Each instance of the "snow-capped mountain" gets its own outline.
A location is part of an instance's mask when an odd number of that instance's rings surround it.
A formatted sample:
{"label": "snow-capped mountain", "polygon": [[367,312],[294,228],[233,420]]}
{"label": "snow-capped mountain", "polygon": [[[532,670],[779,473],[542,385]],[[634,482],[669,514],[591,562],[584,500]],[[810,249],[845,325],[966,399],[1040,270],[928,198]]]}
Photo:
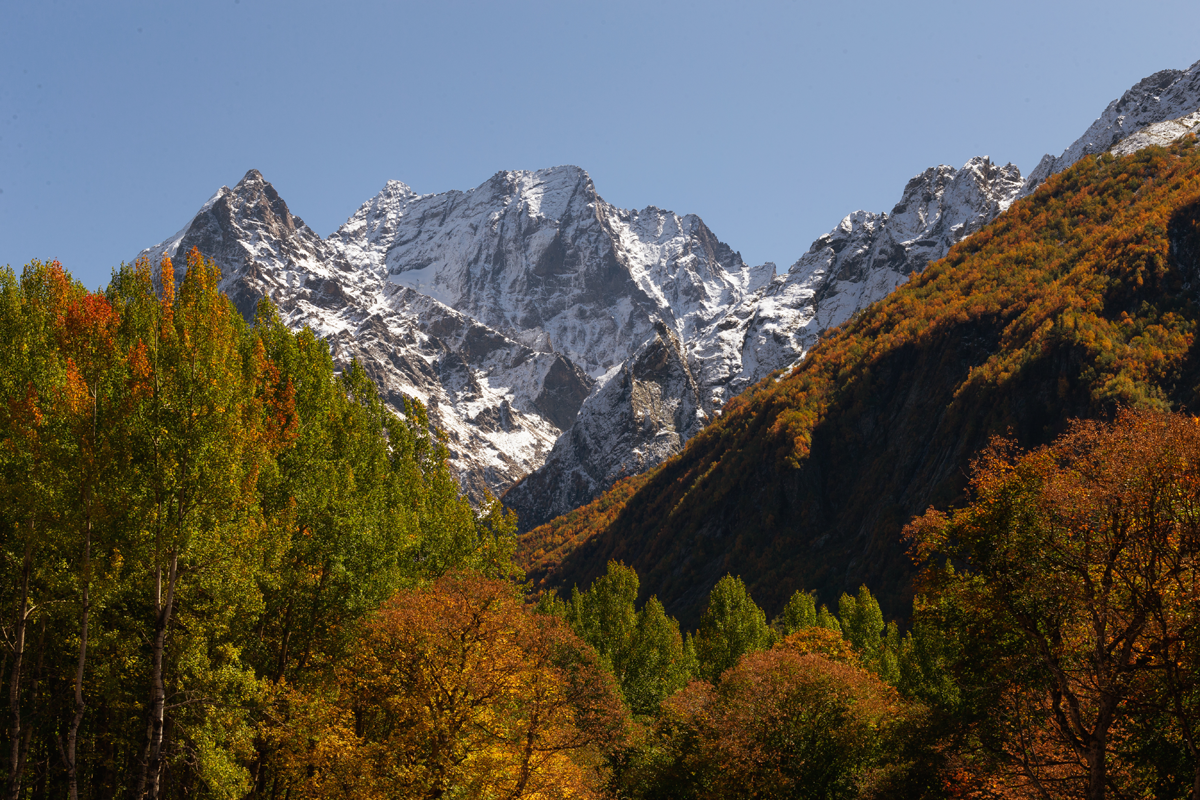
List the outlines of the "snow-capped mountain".
{"label": "snow-capped mountain", "polygon": [[[985,157],[972,159],[959,170],[946,166],[932,167],[910,180],[891,213],[856,212],[846,216],[836,228],[816,240],[801,258],[763,290],[734,309],[707,332],[697,352],[706,396],[713,404],[736,395],[772,371],[794,365],[815,343],[820,333],[847,320],[851,315],[889,293],[912,273],[944,255],[953,244],[987,224],[1010,205],[1022,182],[1018,168],[1010,164],[998,168]],[[730,352],[732,339],[742,360],[717,363]]]}
{"label": "snow-capped mountain", "polygon": [[571,165],[532,172],[500,172],[475,189],[424,195],[392,180],[324,241],[301,221],[256,170],[231,189],[222,186],[181,232],[141,254],[153,259],[198,248],[223,267],[223,287],[248,317],[261,297],[271,297],[290,326],[308,325],[329,341],[338,361],[359,360],[397,411],[407,395],[423,401],[448,440],[453,463],[471,496],[503,492],[526,530],[591,499],[619,478],[651,468],[677,452],[727,400],[776,370],[794,367],[825,330],[843,322],[989,222],[1050,175],[1089,153],[1126,150],[1171,140],[1200,127],[1200,62],[1188,70],[1159,72],[1124,93],[1061,157],[1046,157],[1026,181],[1015,167],[976,157],[959,169],[938,165],[912,178],[889,213],[856,211],[819,239],[783,275],[770,263],[750,267],[697,218],[649,206],[640,211],[619,209],[602,200],[585,171]]}
{"label": "snow-capped mountain", "polygon": [[[222,287],[247,317],[263,296],[272,298],[289,326],[308,326],[329,341],[337,360],[359,359],[393,407],[402,411],[404,395],[423,401],[445,434],[464,487],[475,496],[500,491],[542,463],[560,434],[571,426],[597,378],[610,377],[645,356],[646,344],[667,337],[681,353],[680,337],[700,329],[771,278],[773,265],[752,269],[693,216],[682,217],[650,206],[642,211],[618,210],[601,200],[583,169],[563,167],[533,172],[503,172],[471,191],[420,196],[403,184],[391,181],[325,241],[308,229],[257,171],[252,170],[232,189],[223,186],[180,233],[140,254],[153,259],[198,248],[223,267]],[[680,420],[675,449],[705,420],[693,402]],[[661,460],[662,441],[643,448],[650,462],[626,461],[648,467]],[[660,406],[674,415],[681,403],[670,387]]]}
{"label": "snow-capped mountain", "polygon": [[640,423],[632,405],[637,387],[663,398],[675,391],[675,408],[690,408],[691,392],[698,391],[697,419],[717,412],[723,403],[773,372],[794,366],[826,331],[887,294],[930,261],[942,257],[954,243],[987,224],[1010,205],[1023,183],[1018,169],[1010,164],[1000,168],[985,157],[972,159],[960,170],[945,166],[934,167],[911,179],[891,213],[854,212],[818,241],[784,274],[771,277],[724,311],[682,338],[691,380],[661,379],[657,371],[640,372],[635,366],[601,378],[600,385],[584,403],[574,427],[557,442],[547,462],[507,492],[504,502],[518,512],[523,530],[533,527],[588,501],[622,477],[653,467],[678,451],[699,425],[679,424],[670,413],[654,415],[660,446],[651,449],[633,442]]}

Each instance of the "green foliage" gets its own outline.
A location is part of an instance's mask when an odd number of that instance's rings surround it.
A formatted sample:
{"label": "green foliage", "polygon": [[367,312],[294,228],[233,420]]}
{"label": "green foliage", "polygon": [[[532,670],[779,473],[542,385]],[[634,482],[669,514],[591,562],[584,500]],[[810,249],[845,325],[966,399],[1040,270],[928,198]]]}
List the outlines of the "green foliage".
{"label": "green foliage", "polygon": [[559,597],[555,591],[549,590],[541,594],[538,598],[534,607],[535,612],[551,616],[566,621],[569,611],[568,605]]}
{"label": "green foliage", "polygon": [[[958,624],[952,612],[941,600],[918,596],[914,601],[912,627],[900,643],[897,660],[898,675],[896,685],[904,695],[954,715],[960,712],[961,693],[951,668],[962,659],[962,648],[957,638]],[[948,576],[954,576],[953,566],[946,566]]]}
{"label": "green foliage", "polygon": [[701,677],[714,683],[728,669],[734,666],[744,654],[769,648],[775,639],[767,623],[765,614],[748,595],[745,585],[740,578],[727,575],[716,583],[710,594],[708,606],[702,617],[696,637],[696,648]]}
{"label": "green foliage", "polygon": [[812,594],[796,590],[778,617],[772,621],[772,625],[779,637],[783,638],[800,630],[817,626],[817,616],[815,599]]}
{"label": "green foliage", "polygon": [[594,647],[602,658],[617,669],[624,664],[625,652],[637,622],[636,602],[640,583],[635,572],[622,564],[610,562],[606,574],[596,579],[585,594],[574,588],[568,610],[567,619],[578,635]]}
{"label": "green foliage", "polygon": [[839,634],[843,632],[842,626],[837,617],[823,604],[817,614],[815,623],[817,627],[824,628],[835,632]]}
{"label": "green foliage", "polygon": [[840,630],[859,654],[865,664],[891,686],[897,684],[899,677],[898,658],[901,646],[898,627],[893,621],[885,626],[880,605],[865,585],[860,587],[856,598],[843,593],[839,601]]}
{"label": "green foliage", "polygon": [[656,597],[651,597],[638,613],[636,626],[631,635],[621,677],[622,692],[631,710],[636,714],[647,715],[656,713],[663,700],[685,686],[698,669],[696,654],[690,636],[685,640],[681,638],[678,623],[666,614],[665,609]]}
{"label": "green foliage", "polygon": [[36,780],[41,794],[237,797],[273,781],[273,754],[259,734],[280,685],[323,685],[352,649],[365,618],[396,592],[459,569],[512,578],[515,521],[493,501],[476,514],[460,493],[423,408],[412,402],[402,419],[388,412],[362,369],[354,363],[337,375],[327,347],[309,331],[290,333],[266,302],[249,327],[218,290],[219,270],[193,251],[180,281],[169,258],[155,272],[147,262],[121,268],[104,294],[88,293],[57,264],[30,263],[19,280],[8,268],[0,274],[0,592],[8,654],[1,664],[9,702],[0,747],[10,758],[8,795],[23,797]]}
{"label": "green foliage", "polygon": [[882,649],[882,636],[884,629],[883,617],[878,604],[865,585],[860,587],[857,598],[844,593],[839,600],[838,608],[842,631],[850,643],[863,654],[865,660],[869,662],[876,660]]}
{"label": "green foliage", "polygon": [[[653,714],[665,698],[685,685],[695,671],[695,654],[681,636],[678,623],[668,616],[658,598],[651,597],[640,610],[635,609],[640,581],[633,570],[616,562],[609,562],[607,573],[594,581],[586,592],[573,591],[570,603],[563,608],[565,618],[579,636],[595,648],[603,664],[615,675],[625,702],[633,713],[641,715]],[[561,602],[551,593],[539,601],[539,608],[553,614]]]}

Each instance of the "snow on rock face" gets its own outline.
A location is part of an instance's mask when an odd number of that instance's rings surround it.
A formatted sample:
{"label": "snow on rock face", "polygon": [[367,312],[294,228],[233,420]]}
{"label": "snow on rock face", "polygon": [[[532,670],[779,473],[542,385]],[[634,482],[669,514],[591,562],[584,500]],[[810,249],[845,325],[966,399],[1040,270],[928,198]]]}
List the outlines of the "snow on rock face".
{"label": "snow on rock face", "polygon": [[573,426],[559,438],[544,464],[504,494],[505,505],[517,512],[521,530],[529,530],[569,510],[586,503],[623,477],[638,474],[660,463],[681,450],[684,443],[701,429],[707,418],[702,409],[698,389],[688,366],[681,341],[663,322],[657,322],[655,337],[643,344],[631,358],[605,376],[585,402]]}
{"label": "snow on rock face", "polygon": [[[1047,154],[1029,175],[1021,195],[1028,195],[1050,176],[1064,170],[1085,156],[1106,152],[1150,126],[1189,116],[1200,110],[1200,60],[1186,70],[1163,70],[1138,82],[1119,98],[1111,102],[1081,137],[1074,142],[1057,158]],[[1129,152],[1151,144],[1164,144],[1179,136],[1163,141],[1163,135],[1168,129],[1158,128],[1157,136],[1151,135],[1141,144],[1132,143]],[[1195,126],[1195,122],[1185,126],[1181,136]]]}
{"label": "snow on rock face", "polygon": [[330,242],[347,260],[383,271],[391,281],[432,297],[511,337],[541,349],[553,349],[582,366],[590,375],[599,376],[626,359],[654,333],[653,320],[662,318],[683,334],[698,320],[709,319],[742,294],[756,280],[737,254],[716,239],[696,216],[681,217],[652,207],[638,213],[608,206],[597,194],[587,173],[576,167],[560,167],[533,172],[500,172],[475,190],[418,196],[402,184],[391,183],[330,237]]}
{"label": "snow on rock face", "polygon": [[[713,414],[726,401],[775,371],[797,365],[822,333],[848,320],[853,314],[890,293],[912,273],[947,254],[949,248],[992,221],[1051,174],[1067,167],[1084,155],[1108,150],[1121,155],[1152,144],[1165,144],[1189,132],[1200,132],[1200,61],[1185,72],[1167,70],[1143,80],[1110,105],[1089,130],[1058,159],[1047,156],[1027,181],[1013,164],[995,165],[986,157],[973,158],[958,170],[944,165],[930,168],[910,180],[890,213],[855,211],[815,242],[785,275],[774,276],[774,264],[725,272],[745,277],[723,310],[715,314],[676,295],[662,302],[691,309],[687,324],[679,327],[702,413]],[[629,423],[618,422],[624,406],[610,402],[607,382],[585,401],[578,423],[559,440],[548,462],[511,491],[505,501],[525,511],[523,529],[588,501],[626,473],[612,468],[621,461],[600,452],[595,443],[606,419],[613,442],[626,433]],[[645,458],[646,469],[660,462]]]}
{"label": "snow on rock face", "polygon": [[325,241],[292,215],[274,189],[253,169],[232,189],[223,186],[180,233],[141,254],[155,259],[197,247],[223,267],[222,286],[248,319],[262,297],[270,297],[290,327],[308,326],[328,342],[338,364],[358,358],[392,407],[401,412],[406,395],[422,400],[443,432],[464,488],[476,498],[498,492],[543,463],[559,434],[573,426],[598,377],[621,371],[636,375],[641,416],[616,419],[612,425],[632,425],[628,433],[616,432],[610,461],[626,465],[621,475],[651,467],[677,450],[703,422],[691,376],[654,383],[642,378],[651,352],[670,351],[688,373],[681,337],[702,328],[772,278],[773,265],[750,269],[695,216],[682,217],[651,206],[639,212],[616,209],[597,196],[589,176],[574,166],[533,172],[502,172],[474,190],[423,196],[392,180]]}
{"label": "snow on rock face", "polygon": [[1124,156],[1150,146],[1165,146],[1190,133],[1200,135],[1200,110],[1175,119],[1149,125],[1113,146],[1109,151],[1115,156]]}
{"label": "snow on rock face", "polygon": [[842,323],[1006,210],[1015,199],[1083,155],[1108,150],[1122,154],[1200,129],[1200,62],[1188,70],[1159,72],[1125,92],[1059,159],[1047,158],[1026,182],[1014,166],[973,158],[960,168],[934,166],[910,180],[890,213],[855,211],[821,237],[781,276],[772,263],[749,267],[695,215],[682,216],[651,206],[638,211],[613,208],[598,195],[588,174],[577,167],[498,173],[476,189],[424,195],[391,180],[325,241],[304,225],[256,170],[231,189],[222,186],[182,231],[142,254],[154,259],[198,248],[223,267],[222,287],[248,318],[261,297],[271,297],[290,326],[308,326],[327,341],[339,364],[358,358],[393,408],[402,412],[405,396],[423,401],[445,436],[463,486],[475,499],[513,487],[504,502],[520,511],[523,530],[592,499],[619,478],[651,468],[675,453],[725,401],[768,375],[798,364],[823,331]]}
{"label": "snow on rock face", "polygon": [[[251,169],[233,189],[223,187],[207,201],[188,225],[174,237],[139,254],[156,263],[162,256],[181,257],[194,247],[223,267],[222,287],[245,317],[251,318],[259,300],[268,295],[281,307],[307,286],[321,287],[331,276],[332,252],[321,238],[290,212],[285,202],[257,170]],[[182,278],[182,265],[178,264],[177,275]]]}
{"label": "snow on rock face", "polygon": [[332,318],[327,314],[294,315],[287,321],[294,326],[309,324],[329,342],[336,362],[343,363],[356,358],[379,387],[386,403],[402,413],[405,396],[424,402],[434,423],[443,431],[452,461],[465,491],[477,500],[525,475],[533,463],[541,463],[561,432],[571,422],[594,383],[584,372],[560,355],[533,351],[433,299],[403,287],[384,283],[377,302],[367,310],[350,305]]}
{"label": "snow on rock face", "polygon": [[816,240],[788,272],[736,306],[701,336],[692,349],[706,408],[712,410],[777,369],[794,366],[816,342],[820,333],[845,321],[856,312],[888,294],[912,272],[922,270],[929,261],[943,257],[952,245],[990,222],[1010,205],[1021,185],[1019,169],[1009,164],[999,168],[986,157],[972,159],[959,170],[946,166],[933,167],[910,180],[890,214],[858,211],[846,216],[836,228]]}

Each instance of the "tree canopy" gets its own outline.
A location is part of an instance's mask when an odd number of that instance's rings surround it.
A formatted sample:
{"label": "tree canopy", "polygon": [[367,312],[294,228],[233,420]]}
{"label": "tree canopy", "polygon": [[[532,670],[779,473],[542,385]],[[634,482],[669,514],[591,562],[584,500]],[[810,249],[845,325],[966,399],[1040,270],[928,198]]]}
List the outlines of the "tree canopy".
{"label": "tree canopy", "polygon": [[122,267],[104,293],[85,291],[58,263],[31,263],[19,277],[6,268],[0,274],[0,544],[8,714],[0,736],[8,772],[7,795],[15,800],[33,788],[78,797],[239,796],[278,778],[270,745],[259,733],[279,686],[323,686],[358,644],[361,627],[395,593],[461,570],[498,577],[512,575],[513,519],[495,504],[476,512],[461,494],[421,404],[410,402],[401,418],[388,411],[357,364],[336,371],[327,347],[309,331],[288,332],[267,302],[249,326],[218,289],[219,269],[193,250],[181,276],[170,259]]}

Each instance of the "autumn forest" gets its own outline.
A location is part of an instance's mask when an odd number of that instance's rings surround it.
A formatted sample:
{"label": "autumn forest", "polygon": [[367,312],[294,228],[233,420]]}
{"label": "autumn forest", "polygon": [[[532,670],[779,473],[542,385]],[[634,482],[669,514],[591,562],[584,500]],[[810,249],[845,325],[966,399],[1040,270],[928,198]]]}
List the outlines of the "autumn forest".
{"label": "autumn forest", "polygon": [[[338,364],[313,332],[289,330],[266,299],[247,322],[219,290],[220,269],[202,253],[119,267],[105,291],[89,292],[57,261],[0,270],[0,673],[5,699],[0,744],[6,798],[431,798],[1200,798],[1200,417],[1200,357],[1195,344],[1200,282],[1200,150],[1192,136],[1170,147],[1081,160],[883,300],[830,333],[793,372],[773,375],[732,402],[674,459],[518,540],[516,518],[495,498],[474,506],[460,491],[440,435],[416,400],[394,414],[357,363]],[[871,563],[852,561],[847,548],[866,530]],[[924,400],[896,404],[918,382]]]}

